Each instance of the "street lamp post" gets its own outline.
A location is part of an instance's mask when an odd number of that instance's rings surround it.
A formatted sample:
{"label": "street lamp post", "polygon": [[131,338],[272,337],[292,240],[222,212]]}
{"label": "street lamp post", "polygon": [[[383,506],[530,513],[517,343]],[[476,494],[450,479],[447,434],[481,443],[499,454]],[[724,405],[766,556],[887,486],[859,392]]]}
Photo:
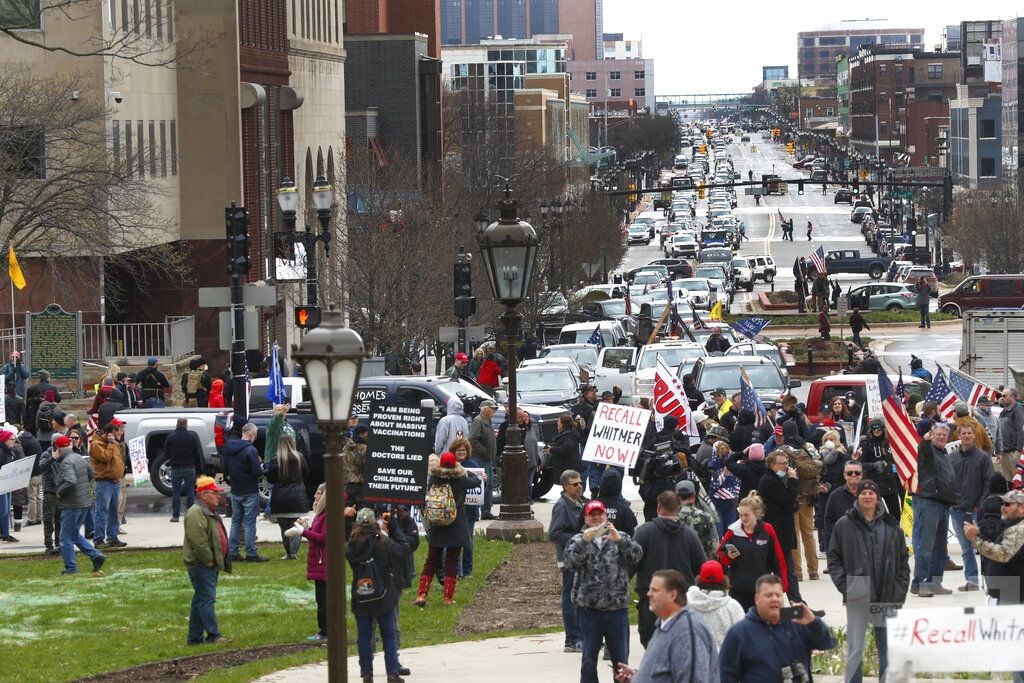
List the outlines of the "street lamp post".
{"label": "street lamp post", "polygon": [[342,434],[348,423],[362,363],[366,355],[362,339],[355,331],[345,327],[342,313],[332,305],[323,312],[320,326],[306,333],[300,345],[292,345],[292,357],[301,364],[311,396],[318,423],[325,440],[324,468],[327,500],[327,590],[328,682],[333,683],[347,682],[346,585],[345,570],[344,477],[341,449]]}
{"label": "street lamp post", "polygon": [[500,219],[478,234],[478,244],[493,296],[507,308],[502,318],[508,344],[508,395],[506,445],[501,457],[502,479],[502,495],[499,519],[487,526],[486,537],[508,540],[540,540],[543,536],[543,527],[533,516],[528,497],[527,478],[527,457],[523,445],[523,434],[517,423],[516,345],[521,335],[522,319],[517,307],[528,295],[539,243],[536,232],[530,224],[518,218],[517,203],[512,197],[511,189],[506,182],[504,198],[499,204]]}
{"label": "street lamp post", "polygon": [[329,253],[330,235],[329,228],[331,209],[333,202],[333,189],[324,176],[320,174],[315,181],[312,189],[313,201],[321,227],[321,233],[315,236],[311,225],[307,223],[303,233],[296,233],[295,228],[299,199],[297,190],[293,181],[287,177],[283,178],[278,191],[278,202],[283,214],[286,229],[285,238],[290,243],[302,243],[304,247],[307,297],[307,304],[314,307],[318,305],[317,279],[317,269],[315,247],[318,242],[323,242],[325,253]]}

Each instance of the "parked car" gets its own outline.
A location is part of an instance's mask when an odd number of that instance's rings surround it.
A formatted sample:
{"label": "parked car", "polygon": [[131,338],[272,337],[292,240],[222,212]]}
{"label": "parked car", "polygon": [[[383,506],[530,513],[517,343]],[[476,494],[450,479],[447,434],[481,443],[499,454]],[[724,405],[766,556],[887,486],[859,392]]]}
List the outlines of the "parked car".
{"label": "parked car", "polygon": [[848,203],[852,203],[853,199],[852,193],[849,189],[841,188],[836,191],[834,198],[834,204],[837,204],[841,202]]}
{"label": "parked car", "polygon": [[559,344],[573,344],[590,343],[591,336],[597,331],[600,337],[602,346],[620,346],[629,343],[629,338],[621,323],[617,321],[599,321],[595,323],[591,322],[569,324],[562,328],[558,340]]}
{"label": "parked car", "polygon": [[1024,306],[1024,273],[1001,275],[979,275],[970,277],[961,282],[954,290],[939,297],[939,309],[948,314],[962,316],[964,311],[976,308],[1019,308]]}
{"label": "parked car", "polygon": [[734,287],[738,288],[742,288],[749,292],[753,291],[754,285],[753,272],[747,258],[743,257],[735,257],[731,263],[731,274]]}
{"label": "parked car", "polygon": [[915,308],[916,298],[916,288],[907,283],[894,282],[892,283],[875,283],[852,288],[846,294],[848,306],[851,310],[856,307],[863,311],[872,310],[881,310],[896,311]]}
{"label": "parked car", "polygon": [[596,367],[599,349],[596,345],[588,344],[553,344],[540,349],[538,353],[539,358],[570,358],[575,362],[592,377]]}
{"label": "parked car", "polygon": [[633,224],[629,226],[627,234],[627,244],[631,245],[636,244],[641,244],[648,245],[651,239],[649,227],[645,224]]}
{"label": "parked car", "polygon": [[669,257],[652,261],[648,265],[664,265],[668,270],[670,277],[675,278],[684,278],[692,276],[693,268],[690,262],[686,258]]}
{"label": "parked car", "polygon": [[694,258],[697,256],[698,248],[697,242],[691,234],[677,234],[672,237],[670,242],[666,242],[666,255],[672,257]]}
{"label": "parked car", "polygon": [[774,279],[776,275],[776,266],[772,256],[760,255],[748,256],[747,259],[752,271],[752,276],[754,280],[762,280],[767,283],[771,283]]}
{"label": "parked car", "polygon": [[725,354],[727,356],[759,356],[767,358],[773,361],[778,366],[787,382],[789,378],[789,373],[788,368],[796,364],[792,362],[786,363],[783,359],[781,349],[773,344],[763,343],[758,343],[749,341],[732,345]]}
{"label": "parked car", "polygon": [[711,392],[716,388],[724,388],[728,396],[740,390],[741,367],[745,372],[762,400],[780,400],[793,388],[800,386],[800,380],[786,381],[776,363],[770,359],[759,356],[733,356],[709,356],[697,359],[693,367],[692,372],[696,388],[704,394],[708,403],[712,402]]}
{"label": "parked car", "polygon": [[866,206],[859,206],[852,209],[850,219],[852,223],[862,223],[866,215],[874,215],[873,208]]}
{"label": "parked car", "polygon": [[938,279],[931,268],[915,266],[908,269],[906,273],[902,276],[902,281],[906,282],[916,287],[921,278],[924,278],[928,285],[931,297],[938,298]]}
{"label": "parked car", "polygon": [[[526,403],[567,408],[579,398],[581,385],[578,366],[557,362],[558,359],[538,359],[518,368],[516,374],[516,391],[518,400]],[[496,398],[500,404],[507,400],[508,383],[506,379]]]}
{"label": "parked car", "polygon": [[[816,424],[835,398],[851,398],[847,402],[852,415],[859,415],[867,399],[866,385],[869,381],[877,382],[877,374],[837,374],[813,380],[809,387],[805,413],[812,424]],[[922,396],[926,396],[929,385],[918,378],[904,374],[903,379],[907,393],[917,393]],[[898,380],[897,376],[890,376],[890,380],[895,387]]]}

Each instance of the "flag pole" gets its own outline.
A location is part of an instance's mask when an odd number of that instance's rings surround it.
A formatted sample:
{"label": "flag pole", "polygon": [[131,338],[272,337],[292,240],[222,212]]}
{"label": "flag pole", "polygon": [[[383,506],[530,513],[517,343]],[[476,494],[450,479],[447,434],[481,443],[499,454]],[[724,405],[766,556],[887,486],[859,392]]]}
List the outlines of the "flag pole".
{"label": "flag pole", "polygon": [[11,298],[11,309],[12,327],[11,331],[12,343],[11,349],[16,351],[16,324],[15,301],[15,287],[13,279],[10,278]]}

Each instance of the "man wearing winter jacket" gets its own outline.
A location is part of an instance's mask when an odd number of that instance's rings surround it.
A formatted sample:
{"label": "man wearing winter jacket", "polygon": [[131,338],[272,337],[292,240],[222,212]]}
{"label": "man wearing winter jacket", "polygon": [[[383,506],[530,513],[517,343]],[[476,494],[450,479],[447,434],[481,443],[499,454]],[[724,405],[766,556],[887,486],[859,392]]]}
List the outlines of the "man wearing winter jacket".
{"label": "man wearing winter jacket", "polygon": [[688,582],[693,583],[707,557],[697,534],[678,519],[681,500],[673,491],[665,491],[658,496],[657,517],[643,524],[637,529],[635,540],[643,552],[636,570],[636,591],[639,599],[637,604],[638,616],[638,629],[641,643],[646,647],[654,632],[655,619],[649,607],[647,594],[653,574],[658,570],[671,569],[679,571]]}
{"label": "man wearing winter jacket", "polygon": [[1016,473],[1021,451],[1024,446],[1024,409],[1017,403],[1018,395],[1017,389],[1007,388],[1002,391],[1000,402],[1002,410],[998,419],[998,435],[996,440],[999,445],[999,460],[997,464],[998,470],[1008,482],[1012,481]]}
{"label": "man wearing winter jacket", "polygon": [[863,469],[860,463],[856,461],[848,461],[844,467],[843,475],[845,479],[845,485],[832,490],[828,497],[823,517],[823,525],[825,534],[830,536],[835,525],[855,504],[858,486],[863,479]]}
{"label": "man wearing winter jacket", "polygon": [[616,526],[619,531],[633,536],[638,524],[636,517],[630,506],[629,502],[622,496],[622,475],[616,468],[608,468],[603,472],[596,500],[600,500],[605,505],[608,521]]}
{"label": "man wearing winter jacket", "polygon": [[439,455],[450,450],[451,444],[457,438],[468,438],[470,428],[465,416],[463,401],[457,397],[448,398],[446,406],[446,415],[439,420],[436,429],[434,445],[434,453]]}
{"label": "man wearing winter jacket", "polygon": [[186,497],[186,511],[195,503],[195,484],[198,473],[203,473],[205,466],[205,459],[199,437],[195,431],[188,429],[188,418],[179,418],[176,423],[176,428],[167,436],[164,446],[164,455],[170,470],[172,489],[172,513],[171,522],[179,522],[182,494]]}
{"label": "man wearing winter jacket", "polygon": [[567,468],[560,474],[561,495],[554,505],[552,511],[552,516],[548,531],[548,537],[555,547],[556,562],[562,576],[562,618],[565,631],[565,652],[582,652],[582,637],[580,633],[576,604],[571,596],[576,573],[564,565],[564,550],[569,541],[580,532],[583,522],[583,507],[588,501],[583,497],[582,480],[580,472]]}
{"label": "man wearing winter jacket", "polygon": [[867,626],[873,627],[879,662],[879,678],[884,680],[887,660],[885,617],[903,606],[910,581],[909,557],[903,533],[897,520],[883,511],[877,484],[869,479],[858,483],[856,504],[835,525],[827,555],[830,578],[842,595],[846,609],[847,638],[846,681],[861,681]]}
{"label": "man wearing winter jacket", "polygon": [[953,591],[941,586],[946,564],[946,543],[950,507],[957,502],[956,480],[951,457],[945,449],[949,433],[949,426],[943,423],[936,423],[921,441],[918,450],[918,491],[914,496],[914,518],[912,538],[915,562],[911,592],[921,597],[949,594]]}
{"label": "man wearing winter jacket", "polygon": [[975,518],[980,517],[980,508],[988,491],[994,473],[991,456],[976,445],[976,430],[970,422],[962,422],[959,427],[960,444],[950,456],[957,485],[958,500],[950,511],[950,523],[961,547],[966,583],[957,589],[962,592],[979,591],[979,571],[974,549],[964,533],[965,512]]}
{"label": "man wearing winter jacket", "polygon": [[493,479],[493,468],[496,455],[496,437],[492,422],[493,416],[498,406],[493,400],[484,400],[480,405],[480,411],[470,427],[468,438],[472,447],[472,458],[482,465],[487,476],[484,486],[484,503],[481,507],[481,519],[488,520],[495,519],[492,513]]}
{"label": "man wearing winter jacket", "polygon": [[604,505],[599,501],[590,501],[584,508],[585,530],[574,536],[564,550],[564,564],[576,573],[572,595],[577,608],[583,643],[580,683],[597,683],[597,661],[602,640],[606,643],[613,667],[629,662],[629,632],[628,613],[630,577],[643,555],[641,547],[626,534],[620,534],[613,524],[608,523]]}
{"label": "man wearing winter jacket", "polygon": [[244,522],[245,530],[246,562],[266,562],[267,558],[259,555],[256,546],[256,522],[259,504],[258,481],[262,473],[258,452],[253,444],[257,437],[257,427],[250,422],[242,427],[241,438],[229,439],[224,447],[224,468],[231,485],[232,520],[229,541],[229,554],[232,561],[242,560],[239,554],[239,537]]}
{"label": "man wearing winter jacket", "polygon": [[[75,554],[76,547],[91,559],[93,572],[99,572],[106,559],[104,555],[82,536],[81,531],[86,515],[93,505],[93,497],[90,490],[96,475],[89,461],[76,453],[68,446],[56,446],[55,459],[58,463],[57,488],[56,495],[60,512],[60,550],[64,564],[63,574],[77,574],[78,570]],[[58,443],[64,443],[63,439],[58,439]]]}

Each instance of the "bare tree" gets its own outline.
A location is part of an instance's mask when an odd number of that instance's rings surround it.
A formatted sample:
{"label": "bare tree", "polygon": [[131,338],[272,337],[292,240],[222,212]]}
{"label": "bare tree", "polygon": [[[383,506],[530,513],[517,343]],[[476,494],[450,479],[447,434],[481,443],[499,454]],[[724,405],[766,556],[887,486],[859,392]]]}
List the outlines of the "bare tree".
{"label": "bare tree", "polygon": [[951,220],[943,231],[953,248],[968,262],[982,264],[992,273],[1016,273],[1024,270],[1024,243],[1021,239],[1020,227],[1024,219],[1024,205],[1016,181],[1016,174],[1011,174],[994,190],[973,190],[959,197],[953,210]]}
{"label": "bare tree", "polygon": [[[54,259],[72,256],[104,256],[108,265],[118,265],[142,276],[145,272],[180,276],[185,255],[175,248],[154,246],[165,240],[173,226],[168,219],[161,219],[157,204],[165,193],[157,181],[148,178],[149,160],[141,151],[130,159],[113,156],[105,125],[107,113],[101,101],[85,99],[72,103],[69,97],[77,78],[74,74],[66,77],[39,76],[22,66],[0,67],[0,232],[5,252],[10,244],[20,253]],[[117,283],[112,282],[108,295],[117,297]],[[53,268],[54,276],[59,279],[64,268]],[[80,264],[100,263],[89,258]],[[142,257],[138,250],[148,250]]]}

